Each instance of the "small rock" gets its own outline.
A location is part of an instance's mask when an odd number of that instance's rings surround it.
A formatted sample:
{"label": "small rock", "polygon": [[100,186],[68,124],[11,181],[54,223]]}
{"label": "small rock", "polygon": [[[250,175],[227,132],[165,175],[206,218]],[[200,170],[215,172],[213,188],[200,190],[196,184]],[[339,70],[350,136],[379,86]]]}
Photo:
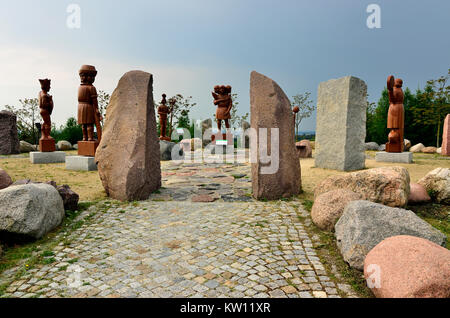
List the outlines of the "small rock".
{"label": "small rock", "polygon": [[420,144],[417,144],[413,146],[409,149],[410,152],[417,153],[421,152],[424,147],[425,149],[425,147],[422,143],[418,143]]}
{"label": "small rock", "polygon": [[376,297],[383,298],[450,298],[450,251],[445,248],[438,245],[425,239],[412,236],[401,235],[387,238],[374,247],[368,254],[364,263],[364,274],[369,286]]}
{"label": "small rock", "polygon": [[70,188],[68,185],[61,185],[63,186],[58,186],[57,189],[60,195],[63,200],[64,208],[66,210],[74,211],[78,210],[78,207],[79,195],[72,190]]}
{"label": "small rock", "polygon": [[435,200],[439,203],[450,204],[450,168],[437,168],[430,172],[423,178],[418,181],[419,184],[423,185],[434,201]]}
{"label": "small rock", "polygon": [[410,140],[406,139],[404,139],[404,151],[408,151],[411,147],[412,145]]}
{"label": "small rock", "polygon": [[0,168],[0,190],[6,188],[10,186],[13,182],[11,178],[7,173],[7,172]]}
{"label": "small rock", "polygon": [[73,147],[73,149],[78,150],[78,144],[74,144]]}
{"label": "small rock", "polygon": [[436,153],[441,154],[442,154],[442,147],[438,147],[440,148],[437,148]]}
{"label": "small rock", "polygon": [[311,217],[313,221],[320,229],[328,231],[333,231],[336,222],[338,221],[342,214],[346,205],[350,202],[356,200],[360,200],[363,196],[352,191],[345,189],[338,189],[327,192],[320,195],[315,199],[314,204],[311,211]]}
{"label": "small rock", "polygon": [[215,200],[212,196],[208,195],[196,195],[191,198],[192,203],[193,202],[214,202]]}
{"label": "small rock", "polygon": [[351,201],[345,208],[343,214],[335,226],[337,245],[344,259],[350,266],[363,271],[364,261],[366,256],[375,246],[388,237],[400,235],[408,235],[420,237],[434,242],[439,245],[444,245],[446,241],[446,236],[421,219],[413,212],[408,210],[397,208],[393,208],[383,205],[367,201]]}
{"label": "small rock", "polygon": [[312,150],[311,145],[309,140],[301,140],[295,144],[298,156],[300,157],[298,158],[312,158]]}
{"label": "small rock", "polygon": [[378,150],[381,151],[385,151],[386,150],[386,146],[387,145],[384,144],[380,145]]}
{"label": "small rock", "polygon": [[431,201],[431,198],[423,185],[416,183],[411,183],[410,186],[410,194],[408,200],[408,204],[419,204],[426,203]]}

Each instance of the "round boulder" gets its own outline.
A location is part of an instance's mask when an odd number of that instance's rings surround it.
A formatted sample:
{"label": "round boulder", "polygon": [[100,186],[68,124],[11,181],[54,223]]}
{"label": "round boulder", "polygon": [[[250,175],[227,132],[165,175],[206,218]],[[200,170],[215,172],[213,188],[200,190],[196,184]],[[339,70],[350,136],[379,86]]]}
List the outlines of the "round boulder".
{"label": "round boulder", "polygon": [[433,154],[437,152],[437,148],[435,147],[425,147],[422,149],[422,153],[426,153]]}
{"label": "round boulder", "polygon": [[344,259],[350,266],[359,270],[363,270],[364,260],[367,254],[378,244],[386,238],[399,235],[408,235],[420,237],[434,242],[439,245],[445,245],[446,240],[446,236],[426,222],[420,218],[413,212],[408,210],[397,208],[393,208],[383,205],[367,201],[351,201],[345,208],[341,217],[335,226],[335,233],[338,247]]}
{"label": "round boulder", "polygon": [[424,147],[425,149],[425,147],[422,143],[418,143],[420,144],[417,144],[413,146],[409,149],[410,152],[417,153],[421,152]]}
{"label": "round boulder", "polygon": [[65,214],[63,201],[59,193],[53,186],[46,184],[28,184],[17,186],[11,186],[0,191],[0,231],[4,236],[16,238],[21,237],[38,239],[61,224]]}
{"label": "round boulder", "polygon": [[434,201],[435,199],[437,203],[450,204],[450,168],[436,168],[430,172],[423,178],[418,181],[419,184],[423,185]]}
{"label": "round boulder", "polygon": [[312,149],[311,144],[309,140],[301,140],[295,144],[298,156],[300,157],[298,158],[312,158]]}
{"label": "round boulder", "polygon": [[365,150],[371,150],[376,151],[378,150],[380,146],[375,142],[369,142],[365,143]]}
{"label": "round boulder", "polygon": [[178,154],[179,158],[173,158],[176,159],[180,159],[183,157],[184,153],[180,145],[177,145],[176,143],[163,140],[159,140],[160,146],[160,160],[165,161],[172,160],[172,152],[175,146],[178,150]]}
{"label": "round boulder", "polygon": [[56,144],[58,150],[63,151],[72,150],[73,148],[70,142],[63,140],[61,140],[57,142],[57,146]]}
{"label": "round boulder", "polygon": [[383,298],[450,298],[450,251],[445,248],[438,245],[425,239],[412,236],[401,235],[388,238],[382,241],[369,252],[364,263],[364,275],[368,285],[376,297]]}
{"label": "round boulder", "polygon": [[411,147],[412,145],[410,140],[406,139],[404,139],[404,151],[408,151]]}
{"label": "round boulder", "polygon": [[0,190],[6,188],[10,186],[13,182],[11,178],[7,173],[7,172],[0,168]]}
{"label": "round boulder", "polygon": [[363,197],[361,195],[349,190],[345,189],[339,189],[324,193],[320,195],[316,198],[313,206],[311,212],[311,216],[313,221],[320,229],[328,231],[334,231],[335,223],[338,221],[342,214],[346,205],[352,201],[359,200]]}
{"label": "round boulder", "polygon": [[36,150],[35,146],[25,141],[20,141],[20,152],[23,153],[31,152],[36,151]]}
{"label": "round boulder", "polygon": [[409,174],[407,169],[402,167],[382,167],[358,171],[336,176],[331,176],[322,181],[315,189],[315,199],[321,194],[332,190],[343,189],[347,189],[362,195],[362,199],[379,203],[393,207],[401,207],[406,206],[408,199],[410,190],[409,186],[410,182]]}
{"label": "round boulder", "polygon": [[381,151],[385,151],[386,150],[386,146],[387,145],[383,144],[379,146],[378,150]]}
{"label": "round boulder", "polygon": [[419,204],[426,203],[431,201],[431,198],[423,185],[416,183],[411,183],[410,186],[410,194],[408,200],[408,204]]}

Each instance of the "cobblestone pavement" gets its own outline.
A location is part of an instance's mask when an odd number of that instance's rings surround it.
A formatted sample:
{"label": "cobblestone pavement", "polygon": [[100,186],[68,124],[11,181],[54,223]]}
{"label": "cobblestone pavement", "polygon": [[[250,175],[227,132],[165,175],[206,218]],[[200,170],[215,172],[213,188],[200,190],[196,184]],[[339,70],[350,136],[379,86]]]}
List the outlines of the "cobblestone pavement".
{"label": "cobblestone pavement", "polygon": [[80,215],[78,219],[85,219],[84,224],[67,237],[55,237],[62,241],[53,248],[50,264],[30,269],[18,279],[13,279],[18,267],[3,272],[2,279],[11,281],[3,297],[289,297],[295,298],[355,296],[348,284],[332,281],[313,248],[315,237],[311,238],[305,230],[304,220],[310,218],[298,200],[267,202],[255,201],[248,195],[251,187],[249,165],[207,164],[185,164],[181,166],[170,163],[163,163],[163,188],[146,201],[123,204],[116,202],[105,201],[91,207]]}

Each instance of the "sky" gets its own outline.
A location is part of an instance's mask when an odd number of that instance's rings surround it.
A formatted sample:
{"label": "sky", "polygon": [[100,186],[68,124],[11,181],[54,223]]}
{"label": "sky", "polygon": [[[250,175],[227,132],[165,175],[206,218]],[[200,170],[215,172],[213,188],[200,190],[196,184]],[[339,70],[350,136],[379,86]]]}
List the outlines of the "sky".
{"label": "sky", "polygon": [[[231,85],[238,96],[238,114],[249,112],[249,86],[250,72],[254,70],[271,78],[277,82],[289,98],[298,93],[310,92],[315,105],[319,82],[350,75],[363,79],[368,87],[369,101],[378,101],[389,74],[403,79],[404,86],[414,90],[425,85],[427,80],[446,75],[450,65],[450,27],[449,22],[450,0],[369,0],[179,0],[88,0],[20,0],[12,1],[0,0],[0,111],[5,104],[19,106],[19,99],[36,98],[40,90],[38,78],[51,78],[55,107],[52,119],[58,126],[77,113],[78,70],[82,64],[96,65],[98,73],[95,84],[97,89],[112,93],[122,75],[131,70],[142,70],[153,74],[154,99],[160,101],[162,92],[172,96],[179,93],[191,97],[197,104],[189,116],[194,119],[209,119],[215,111],[211,95],[214,85]],[[377,4],[380,9],[381,27],[369,29],[366,22],[370,14],[366,10],[369,4]],[[72,3],[80,7],[80,28],[68,28],[67,21],[71,14],[67,10]],[[300,131],[315,130],[315,113],[300,124]]]}

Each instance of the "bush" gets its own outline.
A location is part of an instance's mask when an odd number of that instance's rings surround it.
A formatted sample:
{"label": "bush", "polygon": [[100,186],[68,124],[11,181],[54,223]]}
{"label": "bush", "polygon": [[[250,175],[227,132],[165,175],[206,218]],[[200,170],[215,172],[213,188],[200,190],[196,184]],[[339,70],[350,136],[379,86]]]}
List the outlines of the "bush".
{"label": "bush", "polygon": [[61,140],[65,140],[69,142],[73,145],[77,143],[80,140],[82,140],[83,136],[81,125],[77,125],[77,121],[74,117],[70,117],[67,121],[65,125],[61,126],[59,130],[57,130],[54,126],[51,133],[51,135],[55,140],[57,142]]}

